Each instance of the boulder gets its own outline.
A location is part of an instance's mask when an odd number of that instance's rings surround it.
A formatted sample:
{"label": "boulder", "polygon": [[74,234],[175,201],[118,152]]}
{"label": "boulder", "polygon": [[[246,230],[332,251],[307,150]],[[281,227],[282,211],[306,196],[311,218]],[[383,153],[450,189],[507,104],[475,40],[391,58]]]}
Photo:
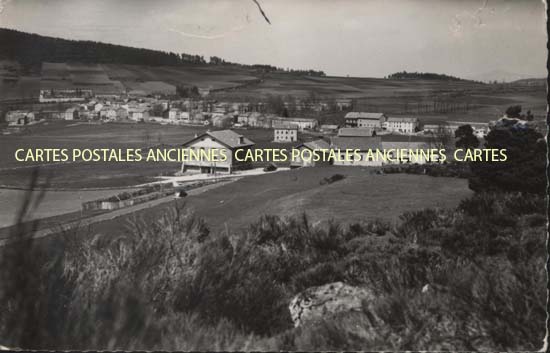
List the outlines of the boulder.
{"label": "boulder", "polygon": [[320,286],[309,288],[295,296],[291,301],[289,307],[290,312],[295,328],[305,323],[322,319],[339,313],[353,311],[362,311],[364,303],[368,303],[373,302],[376,298],[373,292],[365,288],[356,287],[347,285],[341,282],[336,282]]}

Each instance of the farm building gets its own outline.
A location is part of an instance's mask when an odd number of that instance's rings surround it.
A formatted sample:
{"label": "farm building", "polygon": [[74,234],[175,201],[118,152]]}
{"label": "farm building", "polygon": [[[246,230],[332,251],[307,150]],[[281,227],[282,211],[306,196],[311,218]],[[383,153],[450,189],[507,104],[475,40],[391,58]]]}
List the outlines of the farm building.
{"label": "farm building", "polygon": [[10,125],[26,125],[33,121],[35,121],[35,116],[33,112],[20,110],[15,110],[17,111],[11,111],[7,112],[5,118],[6,122]]}
{"label": "farm building", "polygon": [[341,111],[347,110],[352,108],[353,103],[352,99],[345,98],[335,99],[335,103],[338,109]]}
{"label": "farm building", "polygon": [[77,89],[47,89],[45,90],[40,90],[39,99],[39,103],[64,102],[74,102],[83,101],[93,96],[93,92],[91,90]]}
{"label": "farm building", "polygon": [[384,122],[386,121],[387,117],[385,114],[381,113],[357,112],[350,112],[345,115],[345,123],[346,127],[358,127],[377,128],[381,128]]}
{"label": "farm building", "polygon": [[[390,150],[422,150],[427,151],[436,148],[432,142],[429,138],[420,136],[392,135],[385,135],[380,137],[381,139],[381,145],[382,149],[389,151]],[[423,164],[429,162],[423,156],[419,156],[419,157],[415,159],[409,158],[410,162],[413,163]],[[407,159],[407,153],[405,153],[405,159]]]}
{"label": "farm building", "polygon": [[473,129],[475,134],[478,138],[482,138],[486,136],[490,129],[488,123],[472,122],[447,121],[436,124],[427,124],[423,126],[423,131],[429,133],[438,134],[443,132],[454,136],[455,131],[461,126],[466,125],[470,125]]}
{"label": "farm building", "polygon": [[181,109],[175,108],[171,108],[169,111],[168,115],[168,119],[173,121],[178,120],[180,119],[181,111],[182,113]]}
{"label": "farm building", "polygon": [[[197,158],[191,159],[182,163],[181,169],[182,173],[191,170],[198,170],[202,173],[209,173],[226,172],[231,173],[236,170],[249,169],[252,167],[252,161],[238,161],[235,154],[239,150],[239,159],[244,159],[247,150],[252,149],[255,143],[243,136],[231,130],[220,130],[218,131],[208,131],[183,144],[184,148],[192,149],[197,153],[203,153],[207,155],[218,156],[213,158]],[[222,161],[221,154],[227,157],[225,161]]]}
{"label": "farm building", "polygon": [[383,129],[384,127],[387,131],[396,132],[410,134],[414,133],[418,130],[419,124],[418,118],[398,117],[389,117],[383,124]]}
{"label": "farm building", "polygon": [[56,110],[48,111],[40,111],[35,118],[39,119],[52,120],[63,120],[64,118],[64,113],[66,112],[61,112]]}
{"label": "farm building", "polygon": [[320,126],[320,131],[326,133],[330,133],[337,132],[339,128],[339,126],[335,124],[324,124]]}
{"label": "farm building", "polygon": [[274,142],[293,142],[297,141],[298,137],[298,131],[297,127],[289,126],[287,127],[278,127],[274,128]]}
{"label": "farm building", "polygon": [[[373,159],[368,156],[369,151],[382,150],[381,137],[338,137],[338,136],[331,139],[330,147],[333,149],[338,151],[340,158],[336,158],[333,162],[334,165],[349,166],[381,166],[384,162],[379,159]],[[351,156],[346,154],[346,150],[358,150],[357,156],[353,155]]]}
{"label": "farm building", "polygon": [[376,136],[376,131],[372,128],[340,128],[338,131],[338,136],[345,137],[369,137]]}
{"label": "farm building", "polygon": [[264,128],[268,128],[272,127],[271,122],[271,118],[263,114],[255,112],[250,113],[240,114],[237,119],[238,119],[238,123],[242,124],[244,126],[257,127]]}
{"label": "farm building", "polygon": [[116,109],[116,120],[122,121],[128,119],[128,111],[125,109],[121,107]]}
{"label": "farm building", "polygon": [[145,108],[132,108],[128,110],[128,116],[130,120],[137,121],[137,122],[146,121],[149,117],[149,111]]}
{"label": "farm building", "polygon": [[323,165],[330,165],[331,161],[324,159],[317,161],[309,157],[311,155],[303,150],[307,150],[312,152],[316,150],[330,150],[330,144],[322,139],[306,142],[305,142],[295,147],[297,149],[301,151],[298,157],[292,159],[290,164],[291,168],[304,167],[311,167]]}
{"label": "farm building", "polygon": [[222,115],[213,115],[212,119],[211,120],[214,127],[226,128],[229,127],[233,124],[234,120],[232,116],[228,115]]}
{"label": "farm building", "polygon": [[304,118],[291,118],[275,117],[271,119],[271,126],[273,127],[283,125],[295,125],[300,131],[307,130],[312,130],[318,127],[318,122],[316,119]]}
{"label": "farm building", "polygon": [[64,120],[70,120],[79,119],[79,112],[77,108],[69,108],[65,110],[64,115]]}
{"label": "farm building", "polygon": [[117,120],[117,109],[114,108],[109,106],[104,106],[99,112],[99,118],[102,120],[112,121]]}

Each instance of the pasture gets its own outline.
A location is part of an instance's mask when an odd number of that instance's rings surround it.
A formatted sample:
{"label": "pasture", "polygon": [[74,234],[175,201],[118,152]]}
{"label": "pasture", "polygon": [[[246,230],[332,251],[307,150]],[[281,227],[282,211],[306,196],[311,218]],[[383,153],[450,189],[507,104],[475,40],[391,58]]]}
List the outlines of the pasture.
{"label": "pasture", "polygon": [[[313,223],[322,222],[333,219],[347,224],[367,219],[381,218],[393,223],[401,213],[413,209],[454,207],[463,199],[473,194],[468,188],[466,180],[451,178],[437,178],[421,175],[395,174],[382,175],[372,174],[369,168],[331,166],[327,167],[305,168],[245,178],[219,187],[212,190],[177,201],[180,205],[193,210],[199,217],[204,219],[212,231],[241,231],[264,214],[287,216],[295,216],[305,212]],[[123,218],[94,224],[89,231],[93,233],[114,234],[123,232],[126,223]],[[138,212],[132,216],[145,221],[157,218],[175,205],[171,202]],[[320,180],[338,173],[345,175],[346,179],[327,185],[321,185]]]}

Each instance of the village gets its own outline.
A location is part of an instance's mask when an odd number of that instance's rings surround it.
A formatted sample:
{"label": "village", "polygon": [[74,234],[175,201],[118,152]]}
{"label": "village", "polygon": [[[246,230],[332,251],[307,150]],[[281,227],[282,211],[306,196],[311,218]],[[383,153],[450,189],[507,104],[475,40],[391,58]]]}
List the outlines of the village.
{"label": "village", "polygon": [[[229,157],[222,161],[188,161],[182,164],[179,173],[206,173],[210,174],[229,173],[254,168],[253,158],[235,158],[235,150],[243,148],[254,150],[256,144],[247,133],[247,129],[264,129],[272,132],[273,145],[281,144],[285,148],[289,146],[301,151],[290,159],[290,168],[319,166],[325,164],[348,166],[380,166],[387,164],[442,162],[445,158],[409,157],[405,152],[400,158],[392,159],[394,153],[404,150],[432,150],[437,148],[454,147],[454,134],[459,127],[469,125],[477,139],[482,140],[493,126],[503,123],[508,117],[485,123],[466,121],[423,122],[418,116],[395,116],[380,112],[354,111],[354,100],[341,98],[331,102],[318,101],[314,103],[297,100],[293,107],[298,115],[303,111],[309,111],[308,117],[284,117],[268,112],[267,102],[243,102],[221,101],[210,98],[207,90],[201,90],[196,98],[179,98],[172,95],[96,94],[91,90],[80,89],[70,90],[66,89],[60,90],[40,90],[39,105],[33,105],[33,110],[11,110],[6,112],[5,119],[8,125],[3,131],[3,135],[16,134],[26,127],[56,121],[97,124],[121,123],[134,124],[150,124],[198,127],[203,127],[206,131],[187,141],[182,141],[184,147],[200,150],[225,149]],[[328,109],[329,103],[344,116],[340,124],[324,124],[313,118],[311,112],[319,114]],[[315,150],[355,151],[354,158],[308,158]],[[366,155],[373,150],[389,150],[389,160],[373,159]],[[522,125],[530,122],[517,119]],[[285,102],[285,109],[289,104]]]}

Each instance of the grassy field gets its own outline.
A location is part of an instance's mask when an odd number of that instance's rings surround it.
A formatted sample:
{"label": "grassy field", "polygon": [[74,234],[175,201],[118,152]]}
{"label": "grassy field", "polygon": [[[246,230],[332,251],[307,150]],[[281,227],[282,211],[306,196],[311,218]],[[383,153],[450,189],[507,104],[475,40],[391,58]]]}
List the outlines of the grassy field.
{"label": "grassy field", "polygon": [[236,68],[216,67],[201,65],[191,65],[179,67],[154,67],[130,65],[66,63],[43,63],[40,72],[32,74],[21,72],[19,64],[9,61],[0,61],[0,100],[7,99],[38,97],[40,89],[73,89],[77,88],[90,89],[97,93],[115,93],[136,90],[142,91],[146,94],[160,92],[174,94],[176,85],[191,85],[207,89],[221,89],[235,87],[258,80],[252,71]]}
{"label": "grassy field", "polygon": [[[204,218],[212,231],[237,231],[255,221],[263,214],[273,214],[285,216],[298,215],[305,211],[313,223],[332,219],[346,223],[368,219],[381,218],[393,222],[400,214],[408,210],[435,207],[454,207],[464,198],[469,196],[473,193],[468,189],[466,180],[449,178],[435,178],[427,176],[401,174],[381,175],[371,174],[369,168],[343,167],[320,167],[302,169],[245,178],[195,196],[190,196],[177,202],[193,209],[198,216]],[[112,234],[124,231],[126,222],[120,218],[114,220],[93,225],[89,231],[93,233]],[[172,207],[173,202],[138,212],[134,216],[145,221],[155,219]],[[345,179],[329,185],[320,185],[321,178],[332,176],[337,173],[346,175]]]}

